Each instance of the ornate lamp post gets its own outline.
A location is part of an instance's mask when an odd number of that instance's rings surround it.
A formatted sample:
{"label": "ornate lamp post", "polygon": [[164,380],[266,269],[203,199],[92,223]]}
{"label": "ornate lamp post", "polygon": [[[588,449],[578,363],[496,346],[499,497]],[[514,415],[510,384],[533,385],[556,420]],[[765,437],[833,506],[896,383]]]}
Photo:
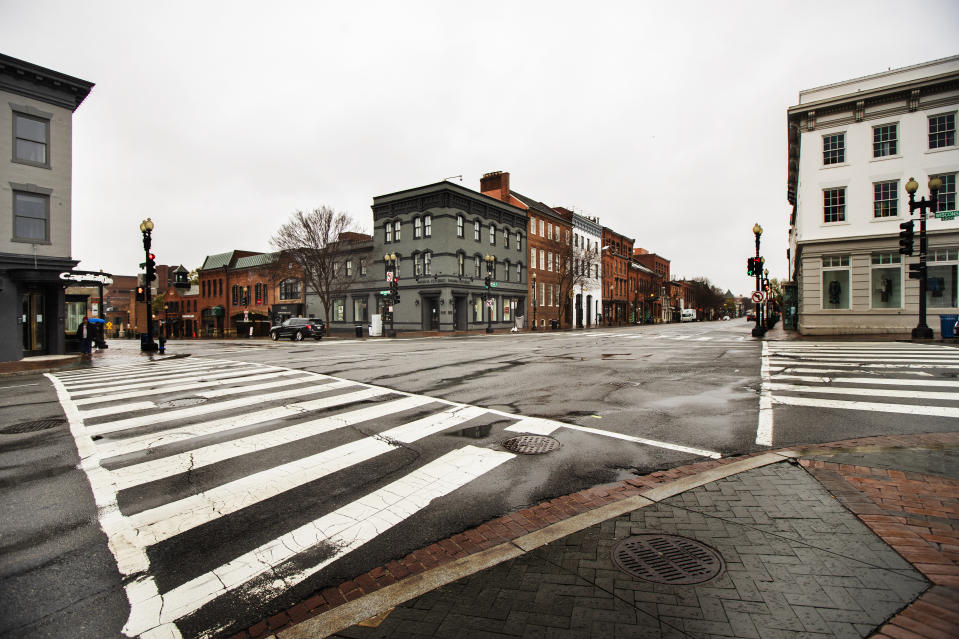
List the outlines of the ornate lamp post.
{"label": "ornate lamp post", "polygon": [[[755,291],[762,291],[760,279],[761,277],[760,259],[760,240],[763,230],[757,222],[753,228],[755,239],[756,262],[757,266],[755,271],[756,285]],[[755,310],[756,320],[756,325],[752,330],[752,336],[757,337],[761,337],[765,335],[766,330],[761,321],[761,309],[760,302],[757,301]]]}
{"label": "ornate lamp post", "polygon": [[145,253],[146,275],[144,285],[144,297],[146,306],[147,326],[147,338],[145,342],[141,342],[141,351],[150,352],[157,350],[153,337],[153,322],[151,298],[151,260],[152,230],[156,227],[149,217],[140,223],[139,228],[141,232],[143,241],[143,246]]}
{"label": "ornate lamp post", "polygon": [[929,198],[923,198],[916,202],[914,197],[919,185],[911,176],[905,187],[909,197],[909,208],[910,214],[919,209],[920,229],[919,237],[920,251],[918,265],[910,265],[910,279],[919,279],[919,313],[917,326],[912,331],[912,339],[933,339],[933,331],[926,323],[927,260],[926,213],[927,209],[936,212],[938,192],[942,185],[941,178],[935,177],[929,180],[928,185],[930,193]]}
{"label": "ornate lamp post", "polygon": [[537,310],[537,277],[536,273],[533,273],[532,278],[532,286],[533,292],[532,297],[533,315],[533,319],[532,330],[534,331],[538,330],[536,318]]}
{"label": "ornate lamp post", "polygon": [[493,333],[492,322],[492,306],[490,303],[492,299],[491,287],[493,276],[495,261],[495,256],[489,255],[485,255],[484,260],[486,264],[486,270],[487,274],[485,283],[486,285],[486,299],[488,318],[488,324],[486,329],[486,333]]}
{"label": "ornate lamp post", "polygon": [[395,253],[389,253],[384,255],[384,260],[386,264],[388,286],[389,292],[386,298],[387,310],[386,314],[389,321],[389,330],[387,334],[388,337],[395,337],[394,314],[395,295],[398,288],[396,284],[396,265],[397,257]]}

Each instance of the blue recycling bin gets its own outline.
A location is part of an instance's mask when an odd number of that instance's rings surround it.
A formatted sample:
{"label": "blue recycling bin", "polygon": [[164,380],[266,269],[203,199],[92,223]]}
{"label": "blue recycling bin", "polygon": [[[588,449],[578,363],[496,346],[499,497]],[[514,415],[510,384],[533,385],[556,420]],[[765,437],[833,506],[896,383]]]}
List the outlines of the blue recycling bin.
{"label": "blue recycling bin", "polygon": [[942,338],[952,338],[956,337],[955,332],[955,324],[959,319],[959,315],[940,315],[940,329]]}

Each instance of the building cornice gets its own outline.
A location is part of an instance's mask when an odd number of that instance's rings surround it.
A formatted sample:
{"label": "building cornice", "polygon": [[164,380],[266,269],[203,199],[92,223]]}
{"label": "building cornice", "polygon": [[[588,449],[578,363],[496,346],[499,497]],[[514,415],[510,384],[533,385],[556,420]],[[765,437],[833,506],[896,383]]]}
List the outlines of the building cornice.
{"label": "building cornice", "polygon": [[0,53],[0,90],[6,91],[38,100],[75,111],[91,91],[94,83],[77,78],[21,60]]}
{"label": "building cornice", "polygon": [[372,208],[374,221],[415,212],[424,212],[430,209],[441,208],[457,209],[473,215],[478,215],[517,227],[526,227],[528,218],[525,210],[497,199],[449,182],[444,181],[438,183],[374,197]]}

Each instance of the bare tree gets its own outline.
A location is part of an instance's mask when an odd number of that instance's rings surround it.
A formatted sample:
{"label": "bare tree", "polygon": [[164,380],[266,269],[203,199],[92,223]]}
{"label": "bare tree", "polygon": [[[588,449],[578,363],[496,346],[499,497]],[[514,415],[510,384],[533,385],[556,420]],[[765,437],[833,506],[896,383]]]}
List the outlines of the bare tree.
{"label": "bare tree", "polygon": [[559,255],[560,261],[557,266],[559,274],[559,293],[562,309],[561,318],[571,326],[576,322],[572,309],[576,292],[590,286],[594,265],[599,264],[599,251],[597,246],[592,246],[588,249],[584,247],[576,247],[572,241],[564,245],[564,251]]}
{"label": "bare tree", "polygon": [[305,286],[319,298],[323,306],[328,326],[333,300],[346,292],[353,281],[356,271],[348,272],[345,265],[352,241],[344,235],[359,232],[352,217],[345,213],[336,213],[330,207],[322,206],[309,212],[298,211],[292,215],[289,221],[281,226],[270,240],[271,245],[281,253],[277,263],[280,268],[293,263],[303,276]]}

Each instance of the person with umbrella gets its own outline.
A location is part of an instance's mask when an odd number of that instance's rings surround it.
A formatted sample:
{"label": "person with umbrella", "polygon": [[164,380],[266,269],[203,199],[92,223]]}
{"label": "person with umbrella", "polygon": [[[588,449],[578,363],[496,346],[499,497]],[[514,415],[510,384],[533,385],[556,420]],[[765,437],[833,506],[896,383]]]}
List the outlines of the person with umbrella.
{"label": "person with umbrella", "polygon": [[103,349],[107,348],[104,337],[104,331],[106,322],[104,319],[93,317],[95,318],[89,318],[88,322],[91,326],[93,331],[93,339],[96,345],[97,349]]}
{"label": "person with umbrella", "polygon": [[92,344],[94,337],[94,329],[87,316],[84,316],[81,321],[76,331],[76,335],[81,341],[81,354],[84,356],[91,356]]}

